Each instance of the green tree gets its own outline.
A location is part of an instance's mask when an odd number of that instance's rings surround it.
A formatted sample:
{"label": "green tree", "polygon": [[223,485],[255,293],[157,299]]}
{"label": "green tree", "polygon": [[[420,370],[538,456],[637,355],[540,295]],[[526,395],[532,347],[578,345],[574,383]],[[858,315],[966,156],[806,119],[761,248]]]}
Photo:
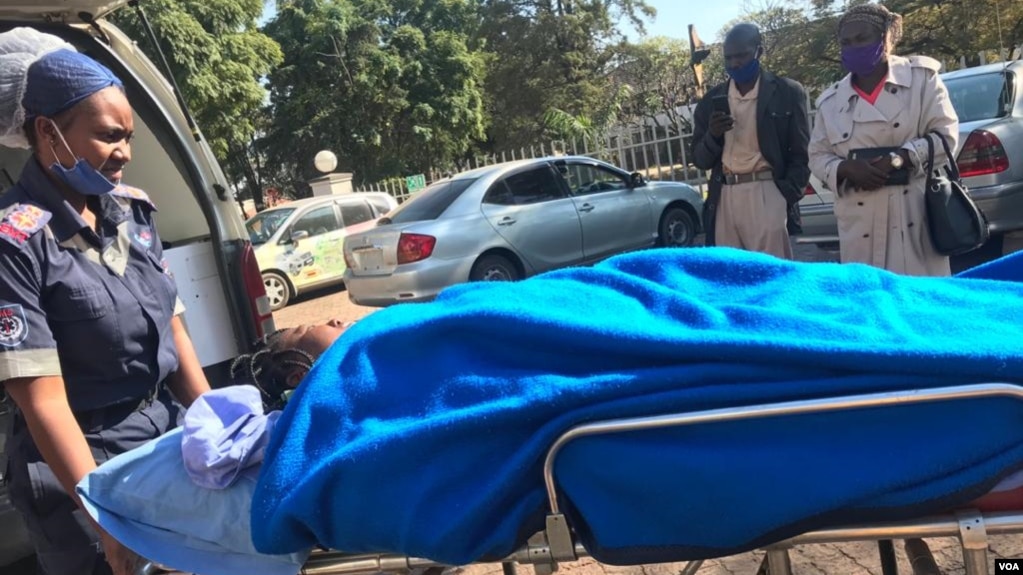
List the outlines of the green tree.
{"label": "green tree", "polygon": [[616,107],[607,101],[620,92],[613,79],[614,63],[625,38],[618,24],[624,19],[642,31],[644,19],[654,16],[656,12],[642,0],[481,0],[482,22],[480,33],[491,55],[487,85],[488,108],[493,118],[487,144],[491,152],[531,145],[545,136],[557,135],[551,128],[551,114],[599,123],[601,118]]}
{"label": "green tree", "polygon": [[696,102],[696,79],[691,68],[688,41],[662,37],[655,37],[642,40],[635,44],[624,44],[619,59],[619,64],[615,73],[615,81],[631,87],[632,96],[626,105],[625,114],[630,119],[647,120],[657,125],[665,125],[670,133],[677,134],[681,130],[689,132],[689,114],[681,113],[683,108]]}
{"label": "green tree", "polygon": [[[274,41],[258,31],[257,22],[263,11],[263,0],[148,0],[143,7],[185,100],[219,160],[234,181],[246,181],[251,190],[261,190],[258,174],[251,166],[247,151],[254,134],[267,93],[260,80],[282,59],[280,49]],[[144,51],[155,63],[159,60],[154,48],[148,41],[136,12],[128,9],[115,13],[116,24],[137,40]]]}
{"label": "green tree", "polygon": [[588,113],[584,112],[574,115],[559,108],[549,108],[543,117],[545,132],[548,136],[561,140],[567,144],[583,145],[590,150],[598,149],[609,130],[618,125],[627,117],[626,109],[633,97],[633,91],[630,85],[620,84],[596,109]]}
{"label": "green tree", "polygon": [[340,169],[354,171],[358,181],[369,181],[446,167],[452,159],[466,153],[473,143],[483,138],[486,125],[483,88],[485,69],[485,56],[472,39],[478,18],[474,3],[468,0],[298,0],[279,2],[276,17],[263,28],[284,50],[284,63],[269,76],[271,123],[263,143],[268,162],[280,167],[276,177],[284,185],[299,186],[314,174],[312,158],[319,149],[332,149],[340,158]]}
{"label": "green tree", "polygon": [[959,58],[966,58],[967,66],[980,64],[978,53],[984,51],[991,57],[997,57],[999,48],[1011,49],[1023,45],[1023,3],[1015,0],[890,0],[886,4],[892,10],[904,15],[904,38],[899,48],[899,52],[925,54],[947,63],[950,68],[959,68]]}

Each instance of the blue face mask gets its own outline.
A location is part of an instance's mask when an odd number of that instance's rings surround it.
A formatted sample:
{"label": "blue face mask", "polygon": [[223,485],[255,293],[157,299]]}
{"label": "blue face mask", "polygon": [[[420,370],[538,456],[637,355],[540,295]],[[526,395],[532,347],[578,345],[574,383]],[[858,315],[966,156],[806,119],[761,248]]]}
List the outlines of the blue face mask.
{"label": "blue face mask", "polygon": [[760,73],[760,63],[758,58],[753,58],[746,64],[741,67],[734,69],[725,68],[727,73],[736,84],[750,84],[756,81]]}
{"label": "blue face mask", "polygon": [[[98,196],[106,194],[114,190],[118,185],[109,180],[98,170],[90,165],[85,159],[78,157],[73,167],[69,169],[64,167],[58,160],[51,165],[50,170],[62,181],[72,189],[86,196]],[[64,146],[72,156],[76,157],[59,130],[54,123],[53,127],[59,135]],[[54,157],[56,153],[54,149]]]}

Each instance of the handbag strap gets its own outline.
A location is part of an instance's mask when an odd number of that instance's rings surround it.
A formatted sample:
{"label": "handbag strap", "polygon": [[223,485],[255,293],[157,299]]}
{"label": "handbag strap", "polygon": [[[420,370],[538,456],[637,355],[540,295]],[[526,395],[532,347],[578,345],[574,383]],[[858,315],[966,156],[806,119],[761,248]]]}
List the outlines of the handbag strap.
{"label": "handbag strap", "polygon": [[[945,137],[937,131],[931,131],[928,135],[934,134],[938,137],[942,144],[946,154],[946,170],[950,178],[955,181],[961,180],[957,164],[949,145]],[[933,168],[933,153],[931,149],[931,138],[928,136],[929,160],[928,165]]]}
{"label": "handbag strap", "polygon": [[934,164],[934,145],[931,137],[931,133],[929,133],[924,136],[927,146],[927,161],[925,165],[925,172],[927,176],[927,181],[929,186],[932,178],[936,171]]}

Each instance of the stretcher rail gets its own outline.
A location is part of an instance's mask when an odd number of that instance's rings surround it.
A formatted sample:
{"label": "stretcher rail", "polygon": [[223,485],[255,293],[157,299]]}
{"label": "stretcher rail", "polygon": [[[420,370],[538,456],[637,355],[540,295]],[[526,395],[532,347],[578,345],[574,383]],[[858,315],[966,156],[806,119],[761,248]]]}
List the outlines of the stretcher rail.
{"label": "stretcher rail", "polygon": [[[984,514],[966,511],[959,514],[937,515],[910,521],[892,522],[827,529],[810,532],[776,543],[766,548],[770,552],[782,551],[798,545],[840,543],[893,539],[961,537],[961,518],[980,519],[987,535],[1006,535],[1023,534],[1023,509],[1019,512],[1003,512]],[[318,552],[311,557],[301,573],[308,575],[358,575],[372,573],[407,570],[445,565],[430,560],[389,554],[349,555],[337,552]],[[523,565],[543,565],[551,562],[551,552],[549,546],[541,544],[527,544],[499,562],[506,563],[515,563]],[[581,544],[575,543],[575,553],[579,559],[590,556]],[[688,564],[698,566],[700,562],[695,561]]]}

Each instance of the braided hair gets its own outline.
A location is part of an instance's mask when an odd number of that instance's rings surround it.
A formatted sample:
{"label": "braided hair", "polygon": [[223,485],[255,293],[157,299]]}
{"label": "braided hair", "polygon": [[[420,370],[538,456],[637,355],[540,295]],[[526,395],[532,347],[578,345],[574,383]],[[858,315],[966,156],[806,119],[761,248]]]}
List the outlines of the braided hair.
{"label": "braided hair", "polygon": [[887,50],[888,52],[901,41],[903,34],[902,16],[892,12],[881,4],[868,3],[851,7],[843,14],[838,23],[839,30],[847,24],[860,22],[865,23],[876,29],[884,36]]}
{"label": "braided hair", "polygon": [[287,330],[278,330],[257,340],[254,345],[255,350],[251,353],[241,355],[233,361],[230,367],[230,374],[233,379],[242,379],[251,383],[260,390],[264,403],[269,411],[282,408],[291,390],[287,380],[291,368],[310,370],[315,360],[311,354],[299,348],[282,348],[281,335]]}

